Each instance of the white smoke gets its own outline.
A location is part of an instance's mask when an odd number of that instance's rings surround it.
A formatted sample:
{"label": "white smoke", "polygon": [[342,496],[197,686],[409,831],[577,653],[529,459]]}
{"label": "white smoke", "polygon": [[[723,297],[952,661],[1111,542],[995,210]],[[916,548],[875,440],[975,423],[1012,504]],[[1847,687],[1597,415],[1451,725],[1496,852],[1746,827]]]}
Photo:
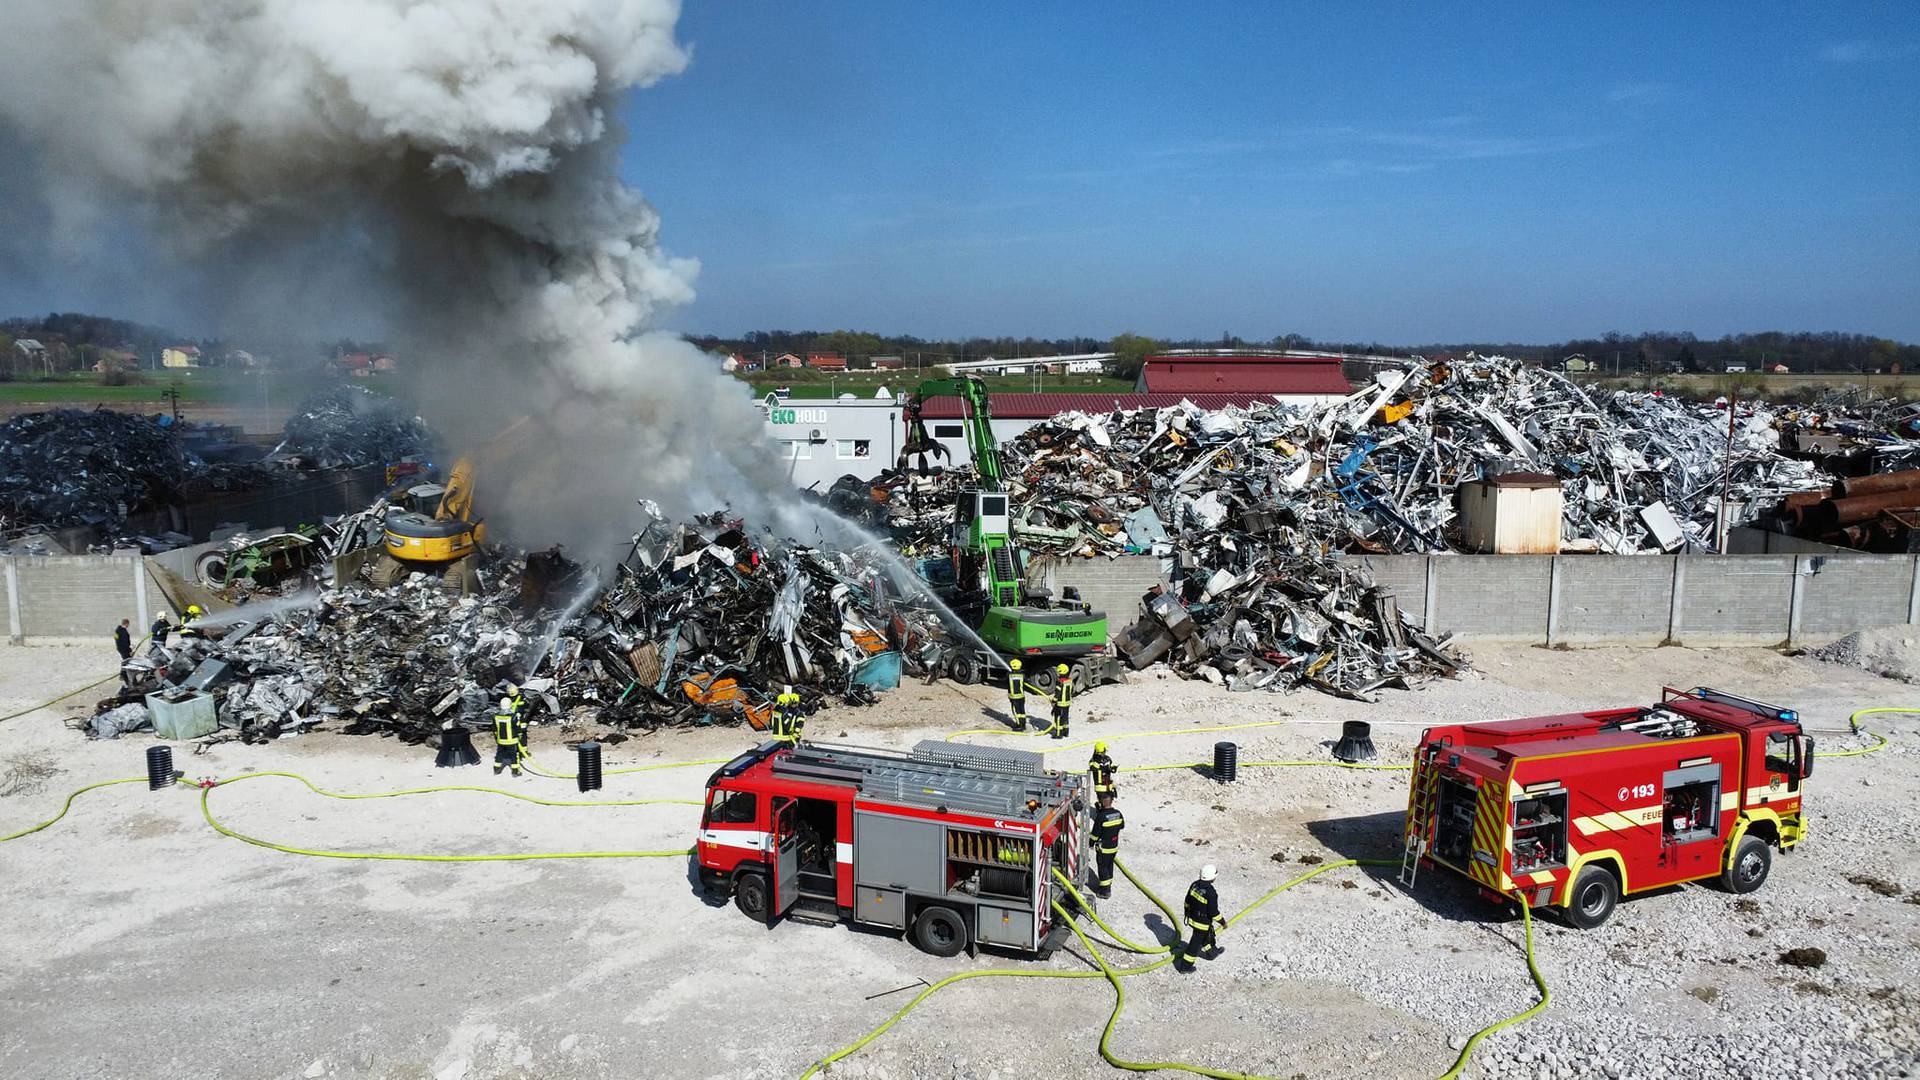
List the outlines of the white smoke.
{"label": "white smoke", "polygon": [[[683,71],[690,56],[675,40],[676,0],[9,0],[0,38],[0,124],[33,152],[55,228],[76,254],[114,218],[134,218],[174,255],[229,285],[225,297],[273,297],[281,311],[246,313],[257,324],[270,316],[318,327],[367,313],[302,307],[373,302],[405,361],[414,366],[426,416],[463,448],[475,448],[521,413],[539,417],[531,441],[480,476],[480,506],[530,540],[559,536],[603,555],[634,518],[633,498],[646,495],[682,515],[726,502],[756,513],[785,488],[747,391],[686,342],[648,331],[663,311],[691,300],[697,264],[662,252],[656,214],[616,172],[621,135],[610,112],[622,93]],[[318,250],[365,284],[359,291],[321,286],[303,297]]]}

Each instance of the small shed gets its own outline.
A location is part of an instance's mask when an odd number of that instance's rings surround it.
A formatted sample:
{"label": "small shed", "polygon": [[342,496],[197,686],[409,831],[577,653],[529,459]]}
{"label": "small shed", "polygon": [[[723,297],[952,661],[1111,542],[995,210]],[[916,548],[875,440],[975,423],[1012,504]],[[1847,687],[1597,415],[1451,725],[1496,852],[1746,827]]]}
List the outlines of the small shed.
{"label": "small shed", "polygon": [[1551,474],[1532,472],[1513,472],[1460,484],[1458,497],[1463,541],[1470,552],[1512,554],[1555,554],[1559,551],[1563,508],[1560,480]]}

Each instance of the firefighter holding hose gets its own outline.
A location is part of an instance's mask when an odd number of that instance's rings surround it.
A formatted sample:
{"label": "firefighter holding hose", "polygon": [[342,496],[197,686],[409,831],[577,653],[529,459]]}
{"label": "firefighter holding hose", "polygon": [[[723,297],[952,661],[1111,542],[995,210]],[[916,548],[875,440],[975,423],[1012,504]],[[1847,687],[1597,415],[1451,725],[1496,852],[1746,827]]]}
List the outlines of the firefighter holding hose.
{"label": "firefighter holding hose", "polygon": [[1063,663],[1058,665],[1055,670],[1056,680],[1053,696],[1053,718],[1052,737],[1056,739],[1068,738],[1070,709],[1073,690],[1069,666]]}
{"label": "firefighter holding hose", "polygon": [[515,778],[522,776],[522,763],[526,750],[526,720],[517,695],[510,697],[501,697],[494,719],[494,732],[496,744],[496,756],[493,768],[493,775],[500,775],[504,769],[510,769]]}
{"label": "firefighter holding hose", "polygon": [[1101,741],[1095,744],[1088,768],[1096,800],[1103,796],[1117,797],[1117,788],[1115,780],[1117,768],[1113,759],[1109,756],[1107,742]]}
{"label": "firefighter holding hose", "polygon": [[1009,660],[1008,688],[1007,692],[1010,716],[1015,731],[1025,731],[1028,727],[1025,705],[1027,687],[1021,660],[1016,658]]}

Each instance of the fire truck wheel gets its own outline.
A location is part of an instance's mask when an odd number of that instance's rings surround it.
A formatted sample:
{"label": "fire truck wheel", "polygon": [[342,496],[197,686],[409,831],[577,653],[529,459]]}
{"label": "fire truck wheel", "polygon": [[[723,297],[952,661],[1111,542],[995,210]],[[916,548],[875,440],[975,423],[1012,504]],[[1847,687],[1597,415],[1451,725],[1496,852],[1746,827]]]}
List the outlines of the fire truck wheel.
{"label": "fire truck wheel", "polygon": [[765,874],[755,871],[740,873],[735,886],[735,902],[739,910],[750,918],[758,922],[766,922],[770,896],[769,883]]}
{"label": "fire truck wheel", "polygon": [[1581,870],[1573,885],[1565,912],[1568,922],[1578,929],[1593,929],[1607,921],[1617,904],[1619,896],[1618,884],[1612,873],[1603,866],[1589,865]]}
{"label": "fire truck wheel", "polygon": [[1754,892],[1761,887],[1770,872],[1771,852],[1767,843],[1759,837],[1748,835],[1743,837],[1727,867],[1721,876],[1721,884],[1729,893],[1742,894]]}
{"label": "fire truck wheel", "polygon": [[913,925],[913,939],[917,947],[930,954],[940,957],[952,957],[961,952],[967,944],[967,932],[965,922],[958,913],[946,907],[931,906],[922,910]]}

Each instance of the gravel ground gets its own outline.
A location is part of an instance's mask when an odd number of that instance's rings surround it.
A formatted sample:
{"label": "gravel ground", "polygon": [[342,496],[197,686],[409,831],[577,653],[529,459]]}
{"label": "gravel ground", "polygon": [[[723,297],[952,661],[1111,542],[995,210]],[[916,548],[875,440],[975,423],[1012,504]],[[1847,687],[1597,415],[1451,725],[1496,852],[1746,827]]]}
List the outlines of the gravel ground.
{"label": "gravel ground", "polygon": [[[1077,947],[1039,965],[990,954],[937,961],[886,934],[789,922],[768,930],[698,898],[681,860],[436,864],[307,859],[243,845],[206,827],[195,791],[127,785],[86,795],[65,822],[0,848],[0,895],[10,932],[0,936],[0,1076],[55,1077],[791,1077],[887,1018],[924,981],[971,969],[1087,970]],[[1537,957],[1554,999],[1542,1016],[1484,1040],[1468,1077],[1891,1077],[1920,1072],[1920,865],[1909,838],[1920,831],[1920,718],[1875,717],[1893,745],[1870,757],[1823,759],[1810,787],[1811,836],[1752,898],[1692,885],[1630,900],[1596,932],[1536,922]],[[1442,873],[1427,873],[1409,895],[1386,869],[1336,868],[1284,893],[1223,935],[1224,955],[1185,977],[1166,968],[1128,981],[1128,1007],[1111,1043],[1117,1055],[1286,1077],[1420,1077],[1443,1073],[1470,1032],[1535,1001],[1520,949],[1522,928]],[[1370,719],[1384,760],[1405,760],[1421,725],[1650,701],[1661,686],[1710,684],[1800,708],[1813,728],[1839,731],[1854,707],[1920,703],[1910,687],[1855,668],[1758,650],[1478,648],[1478,674],[1366,705],[1313,695],[1241,695],[1151,674],[1083,697],[1076,737],[1284,719],[1287,726],[1236,732],[1244,760],[1324,757],[1341,719]],[[1218,864],[1229,911],[1326,860],[1395,854],[1406,774],[1271,768],[1224,788],[1183,769],[1121,776],[1125,860],[1171,901],[1204,861]],[[212,806],[230,826],[301,846],[428,852],[676,848],[691,844],[694,806],[548,809],[472,793],[346,803],[315,797],[291,780],[265,779],[219,791]],[[1114,1076],[1095,1051],[1113,996],[1101,980],[990,980],[946,989],[830,1075],[893,1080]],[[425,749],[321,733],[257,748],[227,744],[179,760],[193,777],[287,768],[342,792],[489,781],[481,771],[438,772]],[[0,833],[48,816],[76,785],[140,772],[146,738],[89,744],[46,710],[5,724],[0,783],[18,765],[26,788],[0,797]],[[990,690],[909,685],[874,709],[833,711],[811,722],[813,736],[889,746],[993,722],[1000,702]],[[112,671],[110,652],[88,647],[0,648],[0,714]],[[611,750],[608,765],[726,756],[743,743],[740,732],[713,728],[645,736]],[[698,797],[707,768],[611,777],[606,797]],[[1121,765],[1203,760],[1217,735],[1115,741]],[[1165,928],[1157,911],[1122,883],[1105,909],[1116,928],[1140,941]],[[570,783],[528,778],[520,790],[568,799]],[[566,760],[553,731],[535,730],[535,745],[555,766]],[[1822,967],[1787,966],[1783,952],[1823,949]],[[1834,733],[1823,750],[1860,744]]]}

